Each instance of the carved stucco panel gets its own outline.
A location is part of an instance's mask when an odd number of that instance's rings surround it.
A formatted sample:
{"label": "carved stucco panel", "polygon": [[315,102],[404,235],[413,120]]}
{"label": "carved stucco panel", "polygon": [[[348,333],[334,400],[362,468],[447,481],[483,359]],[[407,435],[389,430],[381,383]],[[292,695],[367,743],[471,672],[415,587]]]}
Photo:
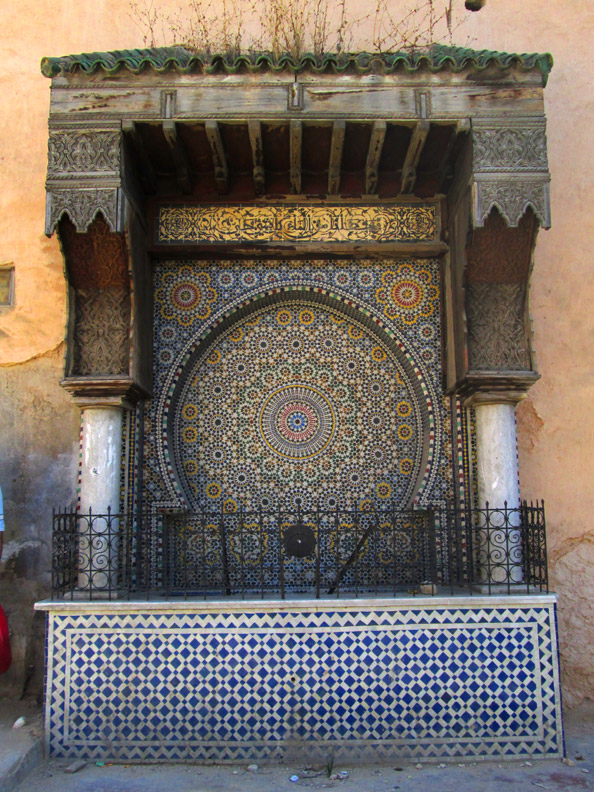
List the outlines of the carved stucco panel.
{"label": "carved stucco panel", "polygon": [[129,374],[129,343],[130,297],[129,289],[124,286],[106,289],[92,290],[80,290],[76,291],[73,361],[73,374],[79,376]]}
{"label": "carved stucco panel", "polygon": [[474,154],[474,166],[475,172],[492,172],[507,171],[546,172],[548,168],[546,138],[545,129],[543,125],[520,128],[514,127],[474,127],[473,132]]}
{"label": "carved stucco panel", "polygon": [[64,213],[68,215],[79,233],[86,231],[98,213],[101,212],[107,221],[112,231],[123,231],[123,192],[117,188],[93,188],[89,189],[72,188],[49,190],[46,197],[46,234],[51,235],[56,225]]}
{"label": "carved stucco panel", "polygon": [[67,178],[74,174],[108,174],[119,175],[120,169],[120,133],[116,131],[84,130],[56,130],[50,132],[48,143],[48,178],[63,177]]}
{"label": "carved stucco panel", "polygon": [[467,287],[466,296],[466,309],[468,324],[468,339],[470,370],[514,370],[525,371],[531,368],[524,323],[524,284],[516,283],[479,283]]}

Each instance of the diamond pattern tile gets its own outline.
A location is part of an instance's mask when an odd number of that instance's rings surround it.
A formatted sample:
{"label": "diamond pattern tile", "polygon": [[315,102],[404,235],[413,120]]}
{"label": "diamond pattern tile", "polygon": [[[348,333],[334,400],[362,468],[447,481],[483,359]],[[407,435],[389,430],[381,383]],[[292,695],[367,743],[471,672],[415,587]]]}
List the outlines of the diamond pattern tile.
{"label": "diamond pattern tile", "polygon": [[199,605],[188,604],[188,611],[140,612],[131,604],[130,613],[105,606],[105,613],[52,612],[49,618],[46,723],[51,755],[172,761],[186,759],[203,760],[283,759],[287,745],[375,760],[403,757],[433,758],[463,756],[560,756],[562,745],[558,660],[553,604],[478,607],[461,598],[462,607],[391,607],[351,610],[337,602],[332,609],[312,612],[297,607],[287,611],[257,609],[240,612],[200,612]]}

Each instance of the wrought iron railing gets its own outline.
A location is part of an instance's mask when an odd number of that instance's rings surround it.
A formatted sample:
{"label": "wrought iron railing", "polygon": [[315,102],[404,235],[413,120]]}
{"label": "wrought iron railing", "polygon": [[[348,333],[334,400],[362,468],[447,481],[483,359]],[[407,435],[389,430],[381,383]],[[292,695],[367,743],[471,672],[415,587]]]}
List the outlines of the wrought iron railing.
{"label": "wrought iron railing", "polygon": [[145,511],[130,515],[55,511],[53,518],[52,596],[91,599],[128,597],[283,598],[292,595],[324,597],[476,592],[490,594],[548,591],[544,504],[524,503],[518,508],[460,510],[442,506],[429,509],[402,510],[386,506],[299,510],[251,510],[172,513]]}

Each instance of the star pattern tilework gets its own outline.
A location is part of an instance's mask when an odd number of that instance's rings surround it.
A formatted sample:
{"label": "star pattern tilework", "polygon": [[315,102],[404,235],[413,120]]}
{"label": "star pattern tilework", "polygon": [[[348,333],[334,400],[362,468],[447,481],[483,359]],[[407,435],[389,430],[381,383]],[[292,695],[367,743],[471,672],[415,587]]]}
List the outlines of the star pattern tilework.
{"label": "star pattern tilework", "polygon": [[[439,264],[438,260],[376,261],[252,261],[159,262],[155,268],[154,398],[147,407],[144,458],[145,502],[176,506],[182,497],[194,508],[228,501],[250,503],[261,497],[272,504],[278,497],[311,501],[321,498],[391,500],[403,507],[415,494],[419,505],[452,501],[453,479],[450,404],[442,393],[439,291]],[[197,361],[194,350],[225,320],[229,327]],[[183,380],[184,391],[174,415],[169,408]],[[275,293],[290,291],[290,301],[275,302]],[[253,303],[254,313],[246,315],[245,306]]]}
{"label": "star pattern tilework", "polygon": [[357,493],[361,498],[386,499],[394,496],[403,503],[411,498],[420,467],[422,425],[413,389],[401,365],[366,329],[324,308],[291,302],[265,309],[233,326],[190,370],[180,399],[175,427],[176,446],[179,451],[179,466],[194,506],[203,508],[226,503],[228,508],[237,508],[237,498],[248,507],[277,508],[278,493],[283,492],[291,507],[311,508],[319,499],[330,509],[343,500],[343,494]]}

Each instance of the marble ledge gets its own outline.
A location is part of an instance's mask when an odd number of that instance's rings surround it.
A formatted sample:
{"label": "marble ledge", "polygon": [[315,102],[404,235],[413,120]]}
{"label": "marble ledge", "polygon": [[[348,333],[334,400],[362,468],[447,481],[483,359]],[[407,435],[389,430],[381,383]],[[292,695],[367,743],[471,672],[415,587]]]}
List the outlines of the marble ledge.
{"label": "marble ledge", "polygon": [[460,608],[483,609],[487,608],[549,606],[556,605],[558,598],[556,594],[522,594],[504,595],[467,595],[442,596],[420,595],[413,597],[338,599],[329,597],[320,599],[302,598],[280,600],[240,599],[211,600],[193,599],[172,601],[163,599],[139,600],[44,600],[34,603],[35,611],[47,611],[51,613],[83,614],[100,613],[161,613],[184,612],[188,613],[271,612],[308,612],[315,613],[323,611],[403,610],[433,610],[443,608]]}

